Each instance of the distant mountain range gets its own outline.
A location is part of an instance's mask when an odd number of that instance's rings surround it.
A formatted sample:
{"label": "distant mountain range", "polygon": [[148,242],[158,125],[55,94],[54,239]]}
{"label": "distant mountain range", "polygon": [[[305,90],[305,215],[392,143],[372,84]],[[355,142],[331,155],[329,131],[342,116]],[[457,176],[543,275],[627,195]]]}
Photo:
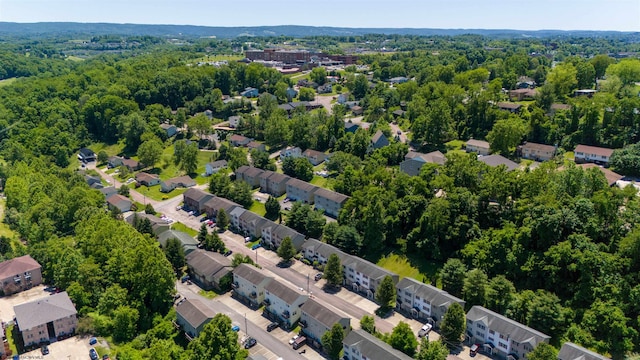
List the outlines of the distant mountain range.
{"label": "distant mountain range", "polygon": [[24,37],[62,35],[105,35],[109,34],[128,35],[146,35],[164,37],[202,37],[233,38],[243,36],[278,36],[282,35],[293,37],[318,36],[353,36],[369,34],[428,35],[450,35],[474,34],[492,37],[537,37],[580,36],[589,37],[631,35],[639,33],[610,31],[591,31],[579,30],[573,31],[547,30],[527,31],[529,30],[465,29],[387,28],[358,28],[336,27],[322,27],[291,25],[242,27],[218,27],[183,25],[153,25],[131,24],[56,22],[28,23],[20,23],[0,22],[0,36],[20,36]]}

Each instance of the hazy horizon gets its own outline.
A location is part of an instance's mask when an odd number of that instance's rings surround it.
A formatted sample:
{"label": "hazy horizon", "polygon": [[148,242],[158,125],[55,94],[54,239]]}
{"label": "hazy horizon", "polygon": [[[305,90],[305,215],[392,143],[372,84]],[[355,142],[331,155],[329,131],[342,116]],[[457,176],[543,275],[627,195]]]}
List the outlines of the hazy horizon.
{"label": "hazy horizon", "polygon": [[245,0],[239,8],[227,2],[192,0],[114,0],[109,2],[85,0],[0,0],[0,22],[34,23],[41,22],[63,22],[160,25],[186,25],[228,27],[285,26],[341,27],[350,28],[483,29],[534,31],[543,30],[640,31],[640,0],[540,0],[534,3],[518,3],[500,0],[450,0],[445,2],[429,0],[397,0],[392,2],[379,0],[327,0],[323,2],[301,4],[296,2],[284,0],[273,0],[268,2],[257,0]]}

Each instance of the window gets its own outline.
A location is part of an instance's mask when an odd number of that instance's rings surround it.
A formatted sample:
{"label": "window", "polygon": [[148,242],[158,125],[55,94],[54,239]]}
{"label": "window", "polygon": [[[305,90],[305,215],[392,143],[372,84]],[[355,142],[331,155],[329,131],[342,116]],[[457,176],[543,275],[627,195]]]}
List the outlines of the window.
{"label": "window", "polygon": [[485,326],[479,323],[475,325],[477,326],[476,327],[481,329],[484,330],[485,330]]}
{"label": "window", "polygon": [[428,310],[428,308],[427,307],[423,305],[422,309],[424,310]]}
{"label": "window", "polygon": [[415,300],[420,300],[422,299],[418,296],[414,297],[417,299]]}
{"label": "window", "polygon": [[494,338],[492,337],[488,337],[488,340],[492,342],[494,342]]}
{"label": "window", "polygon": [[476,335],[480,337],[484,337],[484,334],[478,331],[477,330]]}
{"label": "window", "polygon": [[506,349],[508,348],[507,345],[499,342],[498,345],[500,347]]}
{"label": "window", "polygon": [[492,335],[496,334],[495,333],[495,331],[491,330],[489,330],[489,333]]}

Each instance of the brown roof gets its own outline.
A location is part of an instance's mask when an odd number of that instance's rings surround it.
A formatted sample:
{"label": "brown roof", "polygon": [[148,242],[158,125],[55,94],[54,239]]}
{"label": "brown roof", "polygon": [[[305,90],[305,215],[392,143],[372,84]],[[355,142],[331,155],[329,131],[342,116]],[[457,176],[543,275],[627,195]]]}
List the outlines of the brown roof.
{"label": "brown roof", "polygon": [[195,250],[185,257],[186,263],[198,273],[204,276],[211,276],[218,279],[231,271],[231,261],[226,257],[218,253],[201,250]]}
{"label": "brown roof", "polygon": [[551,109],[554,110],[570,110],[571,108],[571,106],[567,104],[555,103],[551,105]]}
{"label": "brown roof", "polygon": [[244,136],[235,134],[231,136],[230,140],[233,142],[242,142],[248,140],[248,138]]}
{"label": "brown roof", "polygon": [[133,169],[139,167],[140,163],[137,161],[133,159],[122,159],[122,162],[124,166],[129,167]]}
{"label": "brown roof", "polygon": [[523,105],[516,103],[500,102],[496,105],[500,108],[504,109],[515,110],[519,109]]}
{"label": "brown roof", "polygon": [[259,142],[255,141],[252,141],[247,144],[248,149],[249,148],[258,148],[263,146],[263,144]]}
{"label": "brown roof", "polygon": [[592,146],[584,145],[577,145],[574,151],[575,154],[575,152],[579,152],[587,154],[592,154],[594,155],[610,157],[612,154],[614,150],[612,149]]}
{"label": "brown roof", "polygon": [[200,189],[194,188],[190,188],[183,194],[183,198],[186,199],[188,198],[194,201],[199,202],[206,198],[209,198],[215,196]]}
{"label": "brown roof", "polygon": [[158,175],[146,173],[147,172],[142,172],[137,174],[136,173],[135,180],[139,182],[148,182],[159,179]]}
{"label": "brown roof", "polygon": [[177,177],[166,180],[163,182],[167,185],[174,184],[182,185],[186,187],[194,186],[196,185],[195,181],[185,174],[184,176]]}
{"label": "brown roof", "polygon": [[25,255],[20,257],[19,257],[5,261],[0,263],[0,279],[4,279],[18,274],[35,270],[41,268],[41,265],[29,255]]}
{"label": "brown roof", "polygon": [[322,152],[316,150],[310,149],[308,149],[304,151],[302,155],[306,157],[321,157],[319,158],[327,157],[325,156],[327,155]]}
{"label": "brown roof", "polygon": [[555,152],[555,147],[551,145],[548,145],[530,142],[527,142],[522,145],[521,146],[522,149],[527,149],[534,150],[540,152]]}
{"label": "brown roof", "polygon": [[466,144],[468,147],[469,145],[483,148],[490,148],[490,144],[486,141],[479,140],[475,139],[469,139]]}
{"label": "brown roof", "polygon": [[113,194],[115,195],[110,196],[107,200],[108,203],[116,207],[121,207],[118,205],[122,202],[127,202],[131,203],[131,201],[126,197],[122,195],[118,194]]}
{"label": "brown roof", "polygon": [[607,181],[609,186],[615,185],[614,184],[618,181],[625,177],[623,176],[618,174],[608,169],[598,166],[599,165],[588,163],[590,164],[581,164],[576,166],[578,166],[584,168],[582,169],[596,168],[600,169],[603,173]]}

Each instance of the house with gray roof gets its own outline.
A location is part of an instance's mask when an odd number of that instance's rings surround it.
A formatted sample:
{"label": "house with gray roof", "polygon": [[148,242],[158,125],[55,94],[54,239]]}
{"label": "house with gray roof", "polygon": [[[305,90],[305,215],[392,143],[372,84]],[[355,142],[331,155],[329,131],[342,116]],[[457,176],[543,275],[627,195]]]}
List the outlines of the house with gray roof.
{"label": "house with gray roof", "polygon": [[195,181],[188,176],[184,175],[186,176],[181,176],[162,181],[160,183],[161,187],[161,191],[166,193],[170,192],[179,187],[186,188],[192,187],[196,185]]}
{"label": "house with gray roof", "polygon": [[355,133],[359,127],[359,125],[355,123],[347,121],[344,123],[345,132]]}
{"label": "house with gray roof", "polygon": [[268,246],[273,249],[278,249],[283,239],[289,237],[292,241],[294,247],[297,251],[301,250],[302,246],[305,241],[305,236],[302,234],[284,225],[278,224],[270,221],[267,225],[262,228],[261,236],[263,244]]}
{"label": "house with gray roof", "polygon": [[1,262],[0,263],[0,289],[3,296],[7,296],[25,290],[29,289],[42,283],[42,268],[40,264],[29,255],[25,255]]}
{"label": "house with gray roof", "polygon": [[187,210],[192,210],[198,213],[204,212],[205,207],[204,205],[206,202],[214,197],[214,195],[197,188],[191,188],[186,191],[183,194],[184,208]]}
{"label": "house with gray roof", "polygon": [[440,165],[444,165],[446,159],[444,155],[440,151],[436,151],[425,154],[424,153],[414,152],[411,151],[405,155],[405,160],[400,163],[400,170],[410,176],[418,176],[422,167],[423,166],[428,163],[434,163]]}
{"label": "house with gray roof", "polygon": [[398,350],[395,349],[388,344],[374,336],[361,329],[351,331],[343,340],[344,359],[349,360],[412,360],[412,358]]}
{"label": "house with gray roof", "polygon": [[327,157],[328,156],[324,153],[316,150],[310,149],[306,149],[302,154],[302,156],[306,158],[312,165],[316,166],[325,161]]}
{"label": "house with gray roof", "polygon": [[301,307],[302,314],[301,315],[300,324],[303,332],[307,339],[316,343],[316,345],[321,345],[322,336],[328,331],[337,323],[342,326],[345,336],[351,331],[350,322],[350,318],[337,309],[321,303],[313,299],[309,299]]}
{"label": "house with gray roof", "polygon": [[330,255],[335,254],[340,258],[341,262],[350,256],[349,254],[345,253],[334,246],[313,238],[308,238],[302,246],[302,253],[305,258],[312,262],[317,262],[322,265],[326,264]]}
{"label": "house with gray roof", "polygon": [[320,188],[307,182],[298,179],[292,178],[287,182],[286,187],[287,197],[294,201],[298,201],[302,202],[306,204],[314,204],[314,192]]}
{"label": "house with gray roof", "polygon": [[138,213],[134,213],[129,215],[125,220],[131,225],[135,227],[136,221],[144,221],[145,219],[149,221],[151,225],[153,232],[156,236],[170,229],[170,225],[165,220],[161,219],[154,215],[144,213],[143,211]]}
{"label": "house with gray roof", "polygon": [[482,155],[484,156],[489,155],[491,151],[490,149],[490,145],[487,141],[483,141],[474,139],[469,139],[466,143],[465,148],[466,152],[474,152],[478,154],[478,155]]}
{"label": "house with gray roof", "polygon": [[243,181],[249,184],[253,188],[260,186],[260,177],[264,172],[264,170],[254,167],[244,165],[236,169],[235,175],[237,180]]}
{"label": "house with gray roof", "polygon": [[260,186],[261,192],[267,193],[275,197],[278,197],[286,193],[286,186],[287,182],[291,179],[289,176],[279,173],[268,170],[266,170],[259,176]]}
{"label": "house with gray roof", "polygon": [[190,341],[197,337],[203,329],[205,325],[209,323],[217,313],[215,311],[201,300],[196,298],[187,299],[179,303],[176,307],[176,323],[181,326],[188,340]]}
{"label": "house with gray roof", "polygon": [[478,161],[482,162],[492,167],[497,167],[501,165],[505,165],[508,171],[510,171],[520,168],[518,164],[502,156],[497,154],[492,154],[494,155],[482,156],[478,157]]}
{"label": "house with gray roof", "polygon": [[227,167],[228,164],[226,160],[219,160],[205,164],[205,173],[208,177],[209,176],[213,174],[216,173],[222,169]]}
{"label": "house with gray roof", "polygon": [[232,201],[221,197],[215,196],[208,200],[204,205],[204,212],[208,215],[206,216],[212,219],[216,217],[218,213],[221,209],[225,211],[228,216],[234,208],[242,208],[242,206]]}
{"label": "house with gray roof", "polygon": [[240,216],[249,210],[247,210],[241,207],[235,207],[229,214],[231,226],[237,230],[240,230]]}
{"label": "house with gray roof", "polygon": [[199,249],[197,249],[186,256],[185,258],[189,271],[192,280],[205,290],[217,289],[218,290],[227,290],[227,287],[231,286],[232,278],[232,271],[231,260],[216,252],[211,252]]}
{"label": "house with gray roof", "polygon": [[165,248],[169,239],[177,239],[180,243],[185,255],[187,255],[196,250],[199,243],[195,238],[188,234],[184,232],[175,230],[168,230],[163,232],[158,235],[158,241],[163,249]]}
{"label": "house with gray roof", "polygon": [[355,292],[362,294],[371,300],[375,300],[375,295],[378,287],[383,279],[388,275],[392,278],[394,285],[398,283],[399,279],[398,275],[370,262],[355,256],[348,256],[341,260],[342,262],[344,278],[344,285]]}
{"label": "house with gray roof", "polygon": [[250,264],[239,264],[233,271],[233,281],[232,285],[234,298],[235,297],[255,308],[256,308],[265,300],[265,286],[273,280],[273,277],[265,275],[263,271]]}
{"label": "house with gray roof", "polygon": [[118,209],[122,213],[127,212],[131,210],[132,203],[130,199],[122,195],[118,194],[115,194],[106,199],[107,203],[109,209]]}
{"label": "house with gray roof", "polygon": [[504,359],[515,360],[526,357],[526,354],[532,351],[538,344],[543,342],[548,343],[550,339],[549,336],[481,306],[476,305],[471,308],[467,314],[467,327],[466,334],[469,344],[478,344],[482,347],[484,351],[494,356]]}
{"label": "house with gray roof", "polygon": [[263,302],[265,306],[265,311],[268,317],[279,322],[285,329],[293,328],[299,320],[301,316],[301,311],[300,307],[308,300],[309,296],[296,289],[290,287],[274,279],[265,286],[265,298]]}
{"label": "house with gray roof", "polygon": [[135,179],[138,185],[143,185],[148,187],[153,186],[160,184],[160,179],[158,175],[144,172],[141,172],[135,175]]}
{"label": "house with gray roof", "polygon": [[342,207],[347,201],[350,197],[346,195],[333,191],[318,187],[314,193],[314,200],[315,208],[321,210],[326,214],[335,218],[337,218]]}
{"label": "house with gray roof", "polygon": [[268,226],[271,221],[251,211],[246,211],[240,215],[239,220],[239,224],[238,229],[253,238],[260,238],[262,233],[262,229],[266,226]]}
{"label": "house with gray roof", "polygon": [[40,299],[25,303],[20,304],[13,307],[17,326],[22,337],[24,345],[28,346],[50,341],[64,335],[71,335],[75,332],[78,322],[76,309],[68,295],[67,292],[60,292]]}
{"label": "house with gray roof", "polygon": [[609,360],[611,359],[604,356],[589,350],[578,345],[570,342],[566,342],[562,344],[562,345],[558,354],[558,360]]}
{"label": "house with gray roof", "polygon": [[378,130],[374,135],[371,140],[370,145],[369,147],[371,151],[381,148],[390,144],[387,138],[382,132],[382,131]]}
{"label": "house with gray roof", "polygon": [[422,320],[431,324],[435,327],[439,326],[446,312],[450,305],[457,302],[464,308],[466,302],[452,295],[445,291],[429,284],[425,284],[411,278],[405,277],[396,284],[397,293],[396,300],[396,309],[410,315],[414,318]]}
{"label": "house with gray roof", "polygon": [[117,194],[118,190],[113,186],[108,186],[110,187],[105,187],[98,190],[105,196],[105,199],[107,199],[111,196]]}

